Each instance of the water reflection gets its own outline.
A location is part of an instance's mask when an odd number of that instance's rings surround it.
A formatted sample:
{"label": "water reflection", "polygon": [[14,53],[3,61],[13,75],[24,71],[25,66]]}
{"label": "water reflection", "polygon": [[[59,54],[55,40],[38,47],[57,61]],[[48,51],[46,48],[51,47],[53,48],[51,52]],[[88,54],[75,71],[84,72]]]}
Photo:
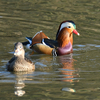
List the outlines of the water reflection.
{"label": "water reflection", "polygon": [[15,95],[20,96],[22,96],[26,93],[25,90],[22,89],[25,87],[25,83],[23,82],[26,80],[30,80],[27,78],[27,74],[30,74],[26,72],[18,72],[13,74],[17,75],[16,76],[15,80],[16,80],[14,88],[15,88],[15,92],[14,90]]}
{"label": "water reflection", "polygon": [[68,82],[75,82],[73,81],[77,78],[75,77],[79,77],[78,69],[77,71],[74,67],[74,62],[75,60],[71,57],[74,55],[70,54],[69,55],[61,56],[60,55],[59,60],[62,64],[62,68],[60,70],[63,76],[63,81]]}
{"label": "water reflection", "polygon": [[[68,55],[62,56],[59,57],[59,61],[62,65],[62,68],[60,68],[61,73],[62,75],[61,74],[62,78],[62,81],[66,82],[75,83],[73,82],[78,82],[80,81],[75,79],[78,79],[79,75],[78,70],[77,71],[74,67],[74,61],[76,60],[73,59],[73,55],[71,54]],[[75,92],[77,91],[73,88],[68,87],[64,87],[63,86],[62,91],[71,92]]]}

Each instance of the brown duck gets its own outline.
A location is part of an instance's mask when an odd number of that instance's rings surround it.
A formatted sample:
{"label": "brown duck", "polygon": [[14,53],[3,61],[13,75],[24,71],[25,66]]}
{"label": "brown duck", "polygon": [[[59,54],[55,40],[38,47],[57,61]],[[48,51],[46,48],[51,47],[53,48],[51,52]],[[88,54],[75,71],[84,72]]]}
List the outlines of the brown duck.
{"label": "brown duck", "polygon": [[22,43],[21,42],[17,42],[14,47],[14,57],[9,61],[8,62],[6,65],[8,71],[16,71],[14,72],[23,71],[33,71],[35,69],[35,65],[32,63],[34,62],[32,62],[27,58],[25,56],[25,51]]}

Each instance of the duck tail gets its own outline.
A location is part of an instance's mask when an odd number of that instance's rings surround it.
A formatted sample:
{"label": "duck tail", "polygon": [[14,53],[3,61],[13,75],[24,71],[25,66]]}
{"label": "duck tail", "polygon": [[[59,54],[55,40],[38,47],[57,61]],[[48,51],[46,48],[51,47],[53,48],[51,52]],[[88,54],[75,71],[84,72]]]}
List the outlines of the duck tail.
{"label": "duck tail", "polygon": [[32,38],[31,37],[27,37],[25,38],[29,41],[23,42],[21,43],[28,48],[29,50],[32,43]]}

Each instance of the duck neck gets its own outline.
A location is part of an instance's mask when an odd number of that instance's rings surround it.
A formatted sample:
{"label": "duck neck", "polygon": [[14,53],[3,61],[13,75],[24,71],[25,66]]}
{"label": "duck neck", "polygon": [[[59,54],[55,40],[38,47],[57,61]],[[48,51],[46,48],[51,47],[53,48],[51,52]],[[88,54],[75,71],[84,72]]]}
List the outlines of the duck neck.
{"label": "duck neck", "polygon": [[25,51],[23,50],[24,51],[19,54],[15,55],[15,57],[22,59],[26,58],[25,57]]}
{"label": "duck neck", "polygon": [[68,46],[68,44],[70,41],[72,45],[73,43],[73,36],[71,32],[68,28],[64,28],[58,33],[56,34],[58,34],[57,39],[58,42],[60,47],[65,47],[67,44]]}
{"label": "duck neck", "polygon": [[16,58],[24,59],[25,57],[22,55],[15,55]]}

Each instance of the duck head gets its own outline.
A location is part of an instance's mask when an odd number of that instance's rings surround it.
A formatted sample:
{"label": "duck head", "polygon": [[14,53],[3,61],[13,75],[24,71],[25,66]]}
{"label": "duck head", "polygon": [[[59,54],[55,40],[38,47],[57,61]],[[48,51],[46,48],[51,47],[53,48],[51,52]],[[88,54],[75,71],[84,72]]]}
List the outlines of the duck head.
{"label": "duck head", "polygon": [[24,58],[25,53],[23,45],[21,42],[17,42],[16,44],[15,42],[14,50],[14,54],[15,56]]}
{"label": "duck head", "polygon": [[73,34],[71,33],[75,33],[77,35],[81,35],[77,32],[75,23],[72,21],[64,21],[60,24],[56,37],[57,42],[58,41],[60,47],[64,47],[68,44],[69,44],[70,41],[71,45],[73,44]]}

